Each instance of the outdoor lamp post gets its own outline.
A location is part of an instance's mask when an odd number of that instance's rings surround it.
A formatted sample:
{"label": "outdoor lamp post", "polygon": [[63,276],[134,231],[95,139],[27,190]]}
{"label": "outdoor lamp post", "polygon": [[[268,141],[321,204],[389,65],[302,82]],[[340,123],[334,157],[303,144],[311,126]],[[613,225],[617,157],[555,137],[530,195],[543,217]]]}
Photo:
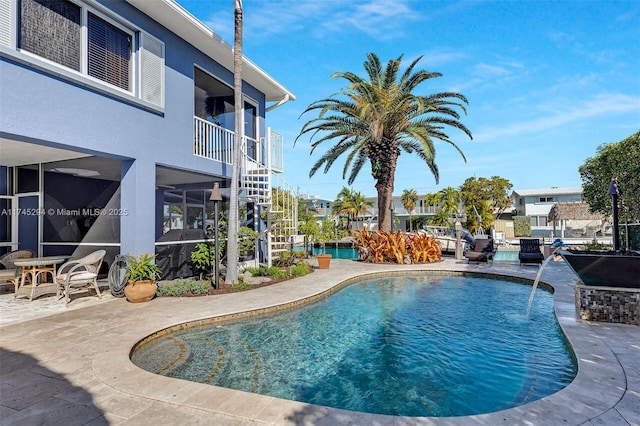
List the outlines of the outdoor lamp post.
{"label": "outdoor lamp post", "polygon": [[391,228],[391,233],[393,233],[394,221],[394,210],[393,201],[391,201],[390,208],[391,221],[391,225],[390,230]]}
{"label": "outdoor lamp post", "polygon": [[215,279],[214,286],[215,289],[218,289],[219,285],[219,252],[218,229],[218,205],[222,198],[219,187],[219,183],[215,181],[210,197],[210,201],[214,201],[214,251],[215,249],[214,268],[215,272],[214,275]]}
{"label": "outdoor lamp post", "polygon": [[612,198],[613,220],[613,228],[612,233],[614,250],[619,252],[620,248],[619,235],[618,210],[618,197],[620,194],[620,192],[616,176],[611,181],[608,193]]}

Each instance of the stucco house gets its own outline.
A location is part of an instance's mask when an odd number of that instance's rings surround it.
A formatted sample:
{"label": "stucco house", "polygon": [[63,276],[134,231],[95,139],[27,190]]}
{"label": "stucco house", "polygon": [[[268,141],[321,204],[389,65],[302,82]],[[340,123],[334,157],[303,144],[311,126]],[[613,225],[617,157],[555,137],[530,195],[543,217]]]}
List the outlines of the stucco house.
{"label": "stucco house", "polygon": [[532,236],[540,236],[551,237],[553,230],[553,225],[548,221],[549,213],[555,203],[580,202],[583,200],[582,195],[583,191],[581,187],[570,187],[566,188],[552,187],[553,188],[535,189],[526,189],[514,190],[512,194],[514,202],[515,211],[515,215],[520,216],[526,216],[530,218]]}
{"label": "stucco house", "polygon": [[[234,144],[242,142],[241,194],[254,226],[261,226],[258,213],[270,207],[278,173],[283,170],[282,136],[267,126],[266,112],[296,98],[279,82],[245,57],[243,61],[243,105],[233,105],[233,47],[173,0],[1,0],[0,13],[0,253],[24,247],[40,255],[77,255],[99,248],[108,248],[111,254],[155,252],[157,241],[167,232],[177,229],[203,229],[212,222],[211,188],[217,182],[228,197]],[[241,107],[245,124],[241,139],[234,134],[235,109]],[[288,222],[280,216],[279,225],[295,229],[294,217]]]}

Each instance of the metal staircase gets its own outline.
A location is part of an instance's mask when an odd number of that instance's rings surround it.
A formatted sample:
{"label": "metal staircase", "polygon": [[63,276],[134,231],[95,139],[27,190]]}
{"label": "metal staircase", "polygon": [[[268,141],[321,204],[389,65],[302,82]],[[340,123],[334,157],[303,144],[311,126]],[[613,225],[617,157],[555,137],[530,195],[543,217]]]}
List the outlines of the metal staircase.
{"label": "metal staircase", "polygon": [[297,234],[297,197],[291,186],[276,173],[282,172],[282,135],[269,128],[266,137],[261,139],[254,150],[250,150],[254,155],[249,155],[246,138],[243,144],[243,157],[241,166],[240,187],[244,199],[251,202],[260,207],[260,216],[262,221],[266,223],[267,233],[267,262],[270,267],[273,260],[280,257],[281,253],[289,250],[291,236]]}

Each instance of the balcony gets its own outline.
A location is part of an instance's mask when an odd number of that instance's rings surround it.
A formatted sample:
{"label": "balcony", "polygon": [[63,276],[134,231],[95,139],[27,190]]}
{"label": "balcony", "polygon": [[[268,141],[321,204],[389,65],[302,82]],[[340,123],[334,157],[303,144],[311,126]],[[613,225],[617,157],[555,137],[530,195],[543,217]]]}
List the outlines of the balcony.
{"label": "balcony", "polygon": [[[234,132],[195,116],[194,118],[194,155],[231,165],[233,164],[233,149],[235,138]],[[283,136],[267,127],[267,136],[258,140],[246,137],[243,146],[244,157],[252,160],[250,162],[269,169],[273,172],[279,173],[283,171]]]}

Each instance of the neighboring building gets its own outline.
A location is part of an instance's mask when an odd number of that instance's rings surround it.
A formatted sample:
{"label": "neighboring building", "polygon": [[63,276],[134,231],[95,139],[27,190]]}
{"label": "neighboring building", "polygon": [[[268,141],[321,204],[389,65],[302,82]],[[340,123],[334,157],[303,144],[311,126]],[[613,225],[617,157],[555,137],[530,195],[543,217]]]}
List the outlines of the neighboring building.
{"label": "neighboring building", "polygon": [[334,200],[324,199],[317,195],[304,194],[300,194],[299,198],[303,201],[306,207],[308,213],[312,213],[319,219],[327,219],[332,213],[332,209]]}
{"label": "neighboring building", "polygon": [[[0,213],[0,254],[13,249],[28,248],[40,255],[77,255],[98,248],[110,248],[110,254],[154,252],[157,240],[173,229],[202,229],[213,221],[213,203],[208,199],[215,181],[227,197],[232,169],[234,134],[233,48],[173,0],[3,0],[0,4]],[[282,137],[265,125],[266,112],[296,97],[247,58],[243,59],[243,113],[244,122],[243,157],[240,166],[243,199],[257,227],[258,210],[272,206],[271,190],[283,168]],[[280,217],[278,223],[289,235],[296,231],[295,217],[286,220]]]}
{"label": "neighboring building", "polygon": [[553,225],[549,222],[548,217],[552,207],[557,203],[574,202],[579,202],[583,200],[582,195],[583,191],[581,187],[573,188],[559,188],[558,187],[543,189],[533,189],[513,190],[513,196],[516,216],[526,216],[530,218],[532,236],[539,236],[552,237]]}

